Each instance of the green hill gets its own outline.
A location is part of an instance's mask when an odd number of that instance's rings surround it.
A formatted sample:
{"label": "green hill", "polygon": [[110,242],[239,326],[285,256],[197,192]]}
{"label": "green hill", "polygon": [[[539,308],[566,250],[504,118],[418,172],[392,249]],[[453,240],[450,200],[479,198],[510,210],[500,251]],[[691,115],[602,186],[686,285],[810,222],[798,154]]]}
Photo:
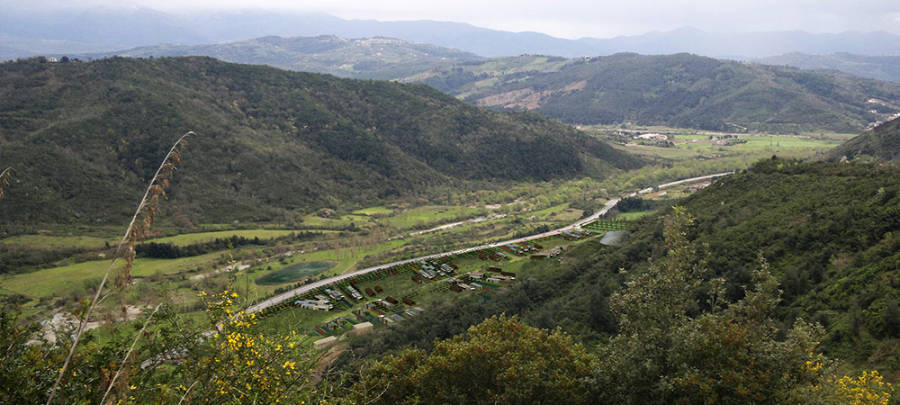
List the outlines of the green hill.
{"label": "green hill", "polygon": [[[821,345],[826,355],[889,372],[896,380],[900,362],[896,349],[900,331],[900,237],[900,171],[897,167],[819,162],[803,163],[778,159],[759,162],[747,171],[725,177],[679,203],[696,219],[686,235],[699,254],[695,260],[706,256],[707,278],[724,277],[726,296],[732,303],[745,295],[743,287],[752,283],[752,271],[759,268],[758,254],[764,255],[780,285],[782,299],[776,314],[783,329],[800,318],[821,323],[826,331]],[[434,338],[448,338],[496,313],[518,314],[530,325],[551,329],[558,326],[586,342],[603,342],[619,330],[609,297],[627,281],[637,279],[648,269],[648,258],[660,263],[667,252],[663,232],[663,215],[643,218],[624,244],[613,248],[593,241],[566,254],[561,263],[530,263],[541,270],[524,269],[520,272],[541,275],[520,280],[501,294],[437,306],[398,331],[385,332],[354,344],[354,355],[364,357],[406,344],[428,348]],[[703,311],[707,296],[699,295],[692,313]]]}
{"label": "green hill", "polygon": [[204,57],[151,59],[110,58],[89,63],[41,63],[38,59],[0,64],[0,163],[14,168],[15,176],[0,207],[0,229],[9,234],[44,225],[73,223],[92,224],[120,223],[129,215],[146,182],[173,141],[190,129],[196,132],[179,167],[170,196],[172,214],[190,222],[282,221],[319,207],[350,207],[373,201],[412,196],[426,197],[436,190],[494,187],[513,182],[602,175],[640,165],[640,161],[559,123],[528,113],[501,113],[472,107],[423,85],[341,79],[332,76],[284,71],[273,68],[232,64]]}
{"label": "green hill", "polygon": [[629,122],[645,125],[662,125],[732,131],[774,131],[785,132],[819,130],[859,132],[872,122],[882,120],[900,110],[900,84],[836,74],[719,60],[687,54],[648,56],[633,54],[617,54],[605,57],[568,59],[539,56],[500,58],[463,64],[413,76],[405,80],[425,83],[477,105],[497,108],[534,110],[570,123],[585,124],[615,124]]}
{"label": "green hill", "polygon": [[389,80],[399,78],[451,64],[476,61],[484,59],[474,54],[438,46],[382,37],[350,39],[324,35],[313,37],[284,37],[270,36],[243,41],[206,45],[163,45],[143,47],[108,53],[84,55],[85,58],[98,58],[114,56],[143,57],[206,56],[229,62],[249,64],[262,64],[289,70],[332,74],[340,77]]}
{"label": "green hill", "polygon": [[895,164],[900,163],[900,117],[891,121],[882,124],[873,129],[851,139],[840,145],[829,152],[829,159],[834,160],[839,160],[844,158],[851,159],[874,159],[879,161],[890,162]]}

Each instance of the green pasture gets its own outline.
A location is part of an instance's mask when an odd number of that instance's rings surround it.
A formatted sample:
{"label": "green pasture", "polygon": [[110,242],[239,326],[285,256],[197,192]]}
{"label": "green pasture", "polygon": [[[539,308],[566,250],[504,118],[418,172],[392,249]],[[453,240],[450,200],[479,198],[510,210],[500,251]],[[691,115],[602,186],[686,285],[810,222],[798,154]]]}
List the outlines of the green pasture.
{"label": "green pasture", "polygon": [[105,243],[115,244],[119,240],[88,236],[65,236],[34,234],[27,234],[0,239],[0,244],[25,246],[30,248],[45,249],[78,248],[92,249],[105,247]]}
{"label": "green pasture", "polygon": [[[61,296],[74,287],[83,287],[86,280],[101,279],[110,265],[111,260],[95,260],[20,274],[0,276],[0,284],[5,289],[30,297]],[[136,259],[133,266],[132,275],[136,277],[145,277],[160,274],[164,275],[178,273],[193,269],[199,266],[207,265],[220,257],[223,252],[215,252],[207,254],[191,257],[172,259],[140,258]],[[116,266],[122,266],[120,261]]]}
{"label": "green pasture", "polygon": [[374,216],[383,216],[392,214],[395,210],[382,206],[376,207],[371,207],[354,211],[353,210],[353,214],[359,215]]}
{"label": "green pasture", "polygon": [[643,211],[631,212],[619,213],[618,218],[628,221],[636,220],[645,216],[652,215],[658,212],[654,210],[649,211]]}
{"label": "green pasture", "polygon": [[288,235],[292,233],[303,232],[302,230],[283,230],[261,229],[252,229],[248,230],[236,230],[194,233],[190,233],[148,240],[145,242],[164,243],[170,243],[177,246],[184,246],[214,241],[216,239],[223,239],[235,236],[251,239],[256,237],[263,240],[276,238]]}
{"label": "green pasture", "polygon": [[403,230],[431,225],[437,225],[470,216],[477,215],[483,211],[476,208],[448,206],[423,206],[402,211],[390,217],[384,219],[382,221],[395,228]]}

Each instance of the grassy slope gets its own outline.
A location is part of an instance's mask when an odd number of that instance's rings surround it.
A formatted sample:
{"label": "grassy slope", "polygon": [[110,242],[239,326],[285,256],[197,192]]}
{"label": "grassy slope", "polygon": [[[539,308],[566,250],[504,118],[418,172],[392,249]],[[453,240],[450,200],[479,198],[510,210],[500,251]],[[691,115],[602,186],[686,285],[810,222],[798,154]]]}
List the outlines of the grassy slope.
{"label": "grassy slope", "polygon": [[344,207],[426,193],[438,187],[489,187],[499,182],[607,175],[619,168],[633,168],[640,162],[572,129],[536,115],[496,113],[475,108],[426,87],[385,82],[347,80],[315,74],[288,72],[266,67],[229,64],[206,58],[170,58],[147,60],[116,58],[87,63],[43,64],[33,60],[0,64],[0,111],[4,142],[0,160],[17,172],[0,209],[4,232],[20,233],[41,224],[79,223],[88,224],[121,223],[171,142],[190,128],[196,131],[177,173],[172,193],[173,215],[180,224],[241,221],[292,221],[297,209],[308,212],[319,207]]}
{"label": "grassy slope", "polygon": [[[685,54],[650,56],[618,54],[594,59],[565,59],[530,56],[493,59],[478,63],[471,63],[413,76],[409,80],[423,82],[477,104],[501,107],[534,109],[568,122],[585,124],[630,122],[734,131],[751,130],[798,131],[820,129],[855,132],[864,129],[866,125],[900,109],[900,84],[826,73],[725,61]],[[873,98],[886,101],[890,106],[873,104],[867,101]]]}
{"label": "grassy slope", "polygon": [[[751,170],[728,177],[681,202],[698,220],[689,238],[709,246],[711,275],[723,275],[731,299],[740,297],[761,250],[780,280],[784,294],[778,317],[787,325],[799,317],[822,323],[828,332],[822,344],[828,355],[887,371],[896,381],[900,363],[895,346],[900,334],[900,278],[898,271],[900,241],[895,234],[900,225],[900,176],[898,168],[824,163],[808,164],[769,159],[754,166]],[[646,270],[648,257],[659,258],[664,254],[661,216],[642,217],[627,243],[617,248],[589,244],[566,255],[562,263],[545,262],[528,264],[541,267],[531,279],[525,278],[505,292],[486,301],[473,300],[437,307],[401,331],[386,331],[353,345],[357,356],[368,356],[406,344],[427,345],[434,337],[447,338],[497,312],[519,314],[532,325],[548,328],[559,326],[591,343],[601,340],[616,330],[607,298],[633,273]]]}
{"label": "grassy slope", "polygon": [[895,163],[900,163],[900,117],[881,125],[872,130],[867,132],[847,141],[830,152],[828,156],[830,160],[838,160],[844,157],[851,159],[874,159],[880,161]]}

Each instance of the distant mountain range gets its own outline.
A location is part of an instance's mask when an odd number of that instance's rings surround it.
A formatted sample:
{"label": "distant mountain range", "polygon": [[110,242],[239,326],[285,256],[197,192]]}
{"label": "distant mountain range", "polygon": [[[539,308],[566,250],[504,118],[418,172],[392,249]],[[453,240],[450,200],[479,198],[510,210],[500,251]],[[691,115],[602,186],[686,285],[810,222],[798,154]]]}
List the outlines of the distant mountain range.
{"label": "distant mountain range", "polygon": [[160,45],[113,52],[81,55],[79,57],[91,59],[116,55],[130,57],[191,56],[207,56],[230,62],[249,64],[263,64],[290,70],[333,74],[342,77],[374,79],[394,79],[408,76],[424,71],[460,63],[479,61],[484,59],[474,54],[431,45],[415,43],[389,38],[344,39],[333,36],[303,37],[284,38],[269,36],[260,38],[230,43],[209,45]]}
{"label": "distant mountain range", "polygon": [[651,56],[632,54],[618,54],[606,57],[566,59],[541,56],[526,56],[491,59],[454,66],[413,76],[405,80],[425,83],[477,105],[506,109],[534,110],[570,123],[583,124],[615,124],[627,122],[732,131],[760,130],[786,132],[812,130],[859,132],[872,123],[884,120],[900,111],[900,83],[884,82],[842,74],[805,71],[787,67],[779,67],[720,60],[686,54]]}
{"label": "distant mountain range", "polygon": [[837,53],[820,55],[799,53],[792,53],[765,58],[754,59],[755,62],[772,65],[783,65],[812,70],[834,70],[849,73],[863,77],[889,81],[900,82],[900,56],[872,56],[843,53]]}
{"label": "distant mountain range", "polygon": [[176,175],[170,195],[173,213],[191,221],[276,221],[324,207],[348,207],[413,196],[426,197],[435,190],[469,190],[522,181],[606,176],[621,169],[637,168],[642,162],[570,127],[535,114],[497,112],[474,107],[428,87],[384,81],[341,79],[326,75],[286,71],[268,67],[232,64],[202,57],[141,59],[110,58],[92,62],[42,63],[37,59],[0,64],[0,161],[17,173],[0,206],[0,232],[16,232],[18,226],[34,228],[43,224],[113,224],[125,219],[171,143],[188,130],[196,131]]}
{"label": "distant mountain range", "polygon": [[821,34],[791,31],[744,33],[712,33],[690,28],[605,39],[587,38],[573,40],[558,38],[535,32],[509,32],[482,28],[462,23],[431,21],[406,21],[384,22],[369,20],[347,20],[324,14],[300,14],[265,12],[212,12],[196,13],[189,16],[168,14],[146,8],[128,9],[93,8],[89,9],[60,9],[41,13],[0,5],[0,56],[7,59],[42,54],[101,52],[170,43],[190,45],[231,42],[267,36],[307,36],[334,35],[345,38],[388,37],[452,48],[488,57],[538,54],[570,57],[607,55],[622,52],[635,52],[645,54],[666,54],[686,52],[715,57],[758,58],[797,52],[820,54],[839,52],[873,55],[900,55],[900,36],[884,32]]}

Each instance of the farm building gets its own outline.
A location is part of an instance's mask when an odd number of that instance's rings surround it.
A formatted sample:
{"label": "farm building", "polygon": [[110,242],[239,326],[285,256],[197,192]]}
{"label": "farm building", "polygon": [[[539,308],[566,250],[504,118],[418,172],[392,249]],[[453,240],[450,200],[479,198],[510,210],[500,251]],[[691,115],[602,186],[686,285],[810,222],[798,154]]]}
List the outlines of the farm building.
{"label": "farm building", "polygon": [[320,300],[316,301],[312,300],[296,300],[293,304],[298,305],[302,308],[325,311],[329,311],[333,308],[332,304],[326,300]]}
{"label": "farm building", "polygon": [[314,348],[317,350],[321,350],[326,348],[329,347],[337,342],[337,338],[333,336],[331,336],[321,339],[320,339],[314,342]]}
{"label": "farm building", "polygon": [[664,141],[668,139],[666,135],[661,134],[657,133],[646,133],[648,134],[643,134],[636,137],[639,139],[645,140]]}
{"label": "farm building", "polygon": [[350,332],[354,335],[362,335],[370,332],[374,329],[374,325],[370,322],[363,322],[353,326],[353,330]]}

